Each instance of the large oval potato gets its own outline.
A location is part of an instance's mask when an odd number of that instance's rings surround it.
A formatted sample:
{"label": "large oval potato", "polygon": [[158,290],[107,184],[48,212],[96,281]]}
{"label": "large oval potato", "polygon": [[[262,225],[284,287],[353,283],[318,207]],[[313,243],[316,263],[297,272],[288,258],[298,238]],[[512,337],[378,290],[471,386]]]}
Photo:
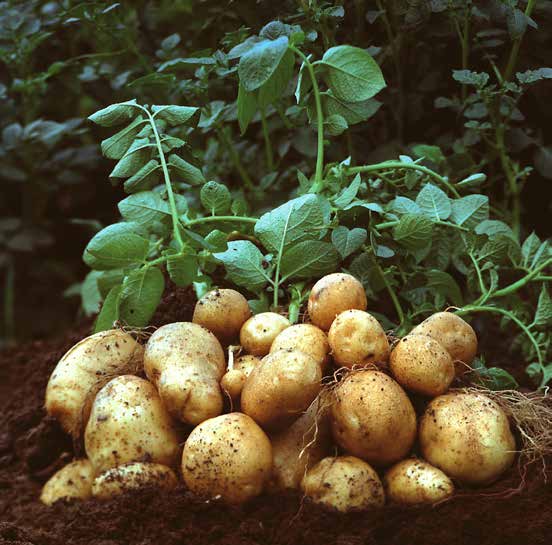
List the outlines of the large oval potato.
{"label": "large oval potato", "polygon": [[248,319],[241,328],[240,333],[240,343],[248,354],[260,357],[267,355],[275,338],[285,329],[290,326],[289,320],[282,315],[272,312],[265,312],[256,315]]}
{"label": "large oval potato", "polygon": [[452,478],[462,483],[472,485],[484,485],[494,482],[512,464],[516,453],[516,444],[506,415],[498,404],[484,395],[476,393],[460,393],[456,392],[437,397],[428,406],[421,420],[419,438],[422,454],[429,462],[442,470]]}
{"label": "large oval potato", "polygon": [[51,505],[59,499],[88,499],[92,494],[92,485],[94,478],[94,471],[92,465],[88,459],[79,459],[68,464],[54,474],[44,485],[41,493],[40,500],[47,505]]}
{"label": "large oval potato", "polygon": [[409,453],[416,436],[416,415],[412,404],[403,389],[391,378],[382,372],[370,370],[362,370],[348,375],[333,389],[334,399],[331,409],[333,434],[337,443],[348,452],[378,466],[389,465],[403,458]]}
{"label": "large oval potato", "polygon": [[362,285],[356,278],[349,274],[343,273],[334,273],[325,276],[316,282],[311,291],[308,302],[308,312],[312,323],[325,331],[329,329],[336,316],[345,310],[356,309],[365,311],[367,307],[367,300],[365,291]]}
{"label": "large oval potato", "polygon": [[80,437],[88,419],[92,403],[97,392],[106,382],[118,375],[137,373],[143,366],[143,347],[129,334],[122,330],[115,329],[97,333],[84,339],[71,348],[59,361],[50,378],[46,390],[45,406],[47,413],[57,419],[65,431],[75,438]]}
{"label": "large oval potato", "polygon": [[182,472],[185,483],[192,492],[209,499],[220,498],[229,504],[239,504],[261,494],[270,476],[272,469],[272,449],[269,439],[260,427],[247,415],[240,413],[230,413],[203,422],[192,431],[185,443],[182,458]]}
{"label": "large oval potato", "polygon": [[254,368],[261,364],[261,360],[254,356],[250,355],[246,355],[237,358],[232,367],[232,369],[229,369],[222,378],[221,383],[222,388],[231,398],[235,400],[239,398],[249,374],[250,375]]}
{"label": "large oval potato", "polygon": [[112,380],[99,391],[93,404],[90,416],[85,433],[85,449],[97,475],[111,468],[131,462],[155,462],[169,466],[175,465],[179,449],[179,440],[172,420],[162,403],[154,386],[146,380],[135,376],[123,375]]}
{"label": "large oval potato", "polygon": [[296,324],[283,330],[274,340],[270,349],[270,354],[281,350],[294,351],[299,351],[310,355],[316,360],[324,371],[329,363],[330,359],[329,352],[330,348],[326,334],[319,328],[311,324]]}

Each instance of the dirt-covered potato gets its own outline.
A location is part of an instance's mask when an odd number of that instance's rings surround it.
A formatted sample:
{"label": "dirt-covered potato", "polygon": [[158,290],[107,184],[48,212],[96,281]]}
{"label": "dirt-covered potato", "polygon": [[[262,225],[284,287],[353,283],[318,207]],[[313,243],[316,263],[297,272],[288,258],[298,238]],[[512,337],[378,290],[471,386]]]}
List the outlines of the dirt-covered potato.
{"label": "dirt-covered potato", "polygon": [[390,377],[382,372],[370,370],[361,370],[348,375],[333,389],[334,399],[331,407],[332,421],[332,429],[335,441],[346,451],[365,460],[371,464],[382,466],[391,464],[403,458],[409,453],[416,436],[416,414],[408,397],[402,388]]}
{"label": "dirt-covered potato", "polygon": [[269,353],[272,344],[275,338],[285,329],[290,326],[289,320],[282,315],[272,312],[264,312],[251,317],[243,325],[240,331],[240,343],[248,354],[261,357]]}
{"label": "dirt-covered potato", "polygon": [[413,504],[435,503],[450,497],[454,491],[454,486],[450,478],[439,469],[419,459],[411,458],[400,462],[390,468],[385,474],[384,482],[387,499],[393,503],[415,505]]}
{"label": "dirt-covered potato", "polygon": [[121,330],[109,330],[94,334],[84,339],[71,348],[59,361],[49,380],[46,391],[45,407],[48,414],[58,420],[66,432],[72,435],[75,439],[81,436],[89,416],[92,403],[97,392],[106,382],[118,375],[135,373],[141,369],[143,364],[143,347],[134,340],[132,336]]}
{"label": "dirt-covered potato", "polygon": [[236,340],[244,323],[251,317],[251,311],[247,301],[242,294],[232,289],[216,289],[205,294],[196,304],[193,315],[192,321],[206,328],[214,334],[222,344],[226,345]]}
{"label": "dirt-covered potato", "polygon": [[174,465],[179,451],[179,440],[172,420],[162,403],[155,387],[145,379],[129,375],[123,375],[112,380],[99,391],[93,404],[90,416],[85,433],[85,449],[97,475],[111,468],[135,461],[154,462],[170,466]]}
{"label": "dirt-covered potato", "polygon": [[311,291],[308,302],[308,312],[312,323],[327,332],[337,315],[346,310],[355,309],[365,311],[367,307],[367,300],[365,291],[361,283],[354,277],[348,274],[342,273],[335,273],[324,276],[316,282]]}
{"label": "dirt-covered potato", "polygon": [[422,454],[425,459],[442,470],[453,479],[465,484],[474,485],[487,485],[498,479],[503,472],[511,466],[515,457],[516,443],[509,424],[508,417],[497,403],[483,394],[454,392],[435,398],[428,406],[421,420],[419,434],[419,440]]}
{"label": "dirt-covered potato", "polygon": [[354,456],[342,456],[338,457],[326,457],[307,472],[302,481],[301,486],[306,496],[315,502],[342,512],[359,511],[382,507],[385,501],[384,490],[380,479],[376,472],[368,463]]}
{"label": "dirt-covered potato", "polygon": [[247,379],[243,388],[241,396],[241,411],[250,416],[260,425],[269,429],[280,429],[294,421],[302,412],[306,410],[320,392],[322,373],[319,363],[308,354],[297,351],[281,350],[270,354],[264,358],[259,366],[255,367]]}
{"label": "dirt-covered potato", "polygon": [[217,338],[208,330],[197,324],[186,322],[179,322],[165,325],[156,330],[147,342],[144,358],[144,368],[147,376],[157,387],[161,398],[168,411],[176,418],[190,424],[197,424],[207,419],[221,414],[223,407],[223,396],[220,386],[220,381],[226,370],[224,352]]}
{"label": "dirt-covered potato", "polygon": [[294,351],[300,351],[310,355],[316,360],[324,371],[329,363],[330,359],[329,353],[330,349],[326,334],[319,328],[311,324],[297,324],[284,329],[274,340],[269,351],[272,353],[283,350]]}
{"label": "dirt-covered potato", "polygon": [[79,459],[68,464],[54,474],[43,486],[40,499],[45,505],[51,505],[59,499],[88,499],[92,494],[92,485],[94,478],[94,471],[92,465],[88,459]]}
{"label": "dirt-covered potato", "polygon": [[239,399],[245,383],[254,368],[261,364],[261,359],[251,355],[245,355],[236,359],[231,369],[228,370],[222,378],[221,383],[221,388],[234,400]]}
{"label": "dirt-covered potato", "polygon": [[220,499],[231,504],[239,504],[261,494],[270,476],[272,469],[272,450],[270,442],[263,430],[247,415],[240,413],[230,413],[203,422],[192,431],[185,443],[182,458],[182,472],[185,483],[191,491],[208,499]]}
{"label": "dirt-covered potato", "polygon": [[331,348],[331,352],[336,366],[351,368],[355,365],[365,365],[371,363],[382,363],[388,360],[390,348],[386,334],[379,322],[371,315],[365,311],[352,309],[340,313],[333,322],[328,333],[328,340]]}
{"label": "dirt-covered potato", "polygon": [[455,368],[452,358],[446,349],[437,341],[426,335],[408,335],[396,344],[390,356],[390,367],[396,381],[406,389],[423,395],[434,397],[444,394],[448,389],[455,376]]}
{"label": "dirt-covered potato", "polygon": [[108,470],[97,477],[94,481],[92,487],[92,495],[97,498],[106,499],[134,490],[146,488],[156,488],[164,490],[173,490],[178,484],[178,480],[173,470],[167,466],[155,463],[149,463],[136,462],[125,464]]}

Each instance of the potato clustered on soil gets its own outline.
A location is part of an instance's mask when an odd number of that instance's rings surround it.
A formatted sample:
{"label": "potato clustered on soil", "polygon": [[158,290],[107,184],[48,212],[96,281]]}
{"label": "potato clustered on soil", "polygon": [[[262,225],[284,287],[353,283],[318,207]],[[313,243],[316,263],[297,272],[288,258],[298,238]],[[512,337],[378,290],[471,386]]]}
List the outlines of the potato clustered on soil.
{"label": "potato clustered on soil", "polygon": [[304,323],[291,324],[285,316],[269,311],[252,316],[244,295],[229,289],[212,290],[198,301],[192,322],[171,323],[158,328],[142,346],[129,333],[115,329],[85,338],[64,356],[52,374],[46,393],[46,408],[78,442],[83,439],[86,458],[73,461],[59,471],[44,485],[41,500],[49,505],[60,499],[110,498],[139,488],[167,491],[183,485],[203,499],[240,504],[262,494],[293,489],[326,508],[344,512],[374,509],[389,503],[411,505],[441,502],[453,495],[455,486],[485,486],[495,481],[512,465],[517,447],[507,414],[498,403],[483,393],[453,388],[460,369],[468,369],[477,352],[477,339],[471,326],[455,314],[439,312],[426,319],[401,340],[390,339],[378,321],[369,311],[363,285],[349,274],[335,273],[322,278],[313,286]]}

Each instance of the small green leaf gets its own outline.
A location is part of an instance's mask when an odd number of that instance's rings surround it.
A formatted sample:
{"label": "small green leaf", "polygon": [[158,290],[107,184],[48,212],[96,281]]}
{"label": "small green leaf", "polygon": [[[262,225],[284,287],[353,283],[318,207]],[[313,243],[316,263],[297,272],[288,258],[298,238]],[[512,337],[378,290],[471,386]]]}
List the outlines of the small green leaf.
{"label": "small green leaf", "polygon": [[446,160],[441,150],[438,146],[434,146],[430,145],[421,144],[419,145],[413,146],[412,150],[417,158],[424,158],[438,165],[445,162]]}
{"label": "small green leaf", "polygon": [[158,181],[160,176],[160,164],[156,159],[152,159],[147,163],[135,174],[124,182],[124,189],[126,193],[134,193],[139,191],[148,189]]}
{"label": "small green leaf", "polygon": [[122,158],[129,149],[140,131],[141,131],[145,121],[141,115],[133,120],[129,125],[109,138],[102,141],[101,146],[102,152],[105,157],[118,160]]}
{"label": "small green leaf", "polygon": [[400,219],[398,224],[394,227],[393,231],[394,239],[407,249],[412,251],[419,250],[426,247],[428,240],[431,241],[433,227],[433,223],[428,217],[419,215],[409,214],[405,214]]}
{"label": "small green leaf", "polygon": [[122,289],[122,285],[116,285],[111,288],[103,304],[94,326],[94,333],[108,330],[113,328],[113,324],[119,319],[119,312],[120,298]]}
{"label": "small green leaf", "polygon": [[435,221],[446,220],[450,215],[452,211],[452,206],[450,200],[444,191],[432,184],[427,183],[419,193],[416,199],[416,203],[420,208],[422,213]]}
{"label": "small green leaf", "polygon": [[83,282],[80,290],[82,301],[82,307],[86,316],[90,316],[98,312],[102,298],[98,286],[98,276],[102,274],[98,271],[90,271],[86,276]]}
{"label": "small green leaf", "polygon": [[477,185],[486,181],[487,178],[485,174],[481,173],[476,173],[471,175],[457,183],[458,186],[470,186]]}
{"label": "small green leaf", "polygon": [[511,238],[515,241],[515,236],[511,228],[505,223],[501,221],[497,220],[484,220],[475,227],[475,233],[482,235],[486,235],[491,239],[498,236],[503,235]]}
{"label": "small green leaf", "polygon": [[534,232],[527,237],[522,246],[523,266],[532,269],[536,267],[544,260],[550,257],[550,246],[548,240],[542,242]]}
{"label": "small green leaf", "polygon": [[340,261],[338,253],[332,245],[326,242],[307,240],[292,246],[284,252],[281,262],[282,281],[292,278],[304,278],[319,277],[331,272],[335,271]]}
{"label": "small green leaf", "polygon": [[289,83],[293,75],[294,64],[295,60],[293,53],[288,50],[282,58],[278,66],[269,79],[259,88],[258,95],[258,102],[260,107],[264,108],[280,99],[286,90]]}
{"label": "small green leaf", "polygon": [[406,197],[401,196],[397,196],[390,204],[391,210],[399,214],[421,214],[421,209],[419,205],[412,200]]}
{"label": "small green leaf", "polygon": [[337,136],[345,132],[348,128],[348,124],[344,117],[338,114],[333,114],[324,119],[324,126],[327,134],[333,136]]}
{"label": "small green leaf", "polygon": [[485,387],[495,391],[510,389],[517,389],[519,385],[515,379],[506,370],[497,367],[487,368],[484,363],[480,358],[476,358],[471,365],[476,374],[478,379],[477,382]]}
{"label": "small green leaf", "polygon": [[333,205],[339,209],[342,209],[346,206],[350,204],[355,198],[357,194],[361,184],[361,178],[359,173],[354,178],[351,183],[347,188],[343,189],[339,195],[333,199]]}
{"label": "small green leaf", "polygon": [[231,205],[231,194],[226,186],[213,181],[210,181],[203,186],[200,193],[200,198],[203,205],[212,215],[220,214],[229,210]]}
{"label": "small green leaf", "polygon": [[152,105],[152,111],[156,119],[161,119],[167,122],[168,126],[177,126],[186,124],[195,126],[199,120],[200,110],[196,107],[169,105]]}
{"label": "small green leaf", "polygon": [[466,227],[470,229],[474,228],[484,220],[488,219],[489,213],[489,200],[487,196],[473,194],[457,199],[452,202],[452,208],[451,219],[455,224]]}
{"label": "small green leaf", "polygon": [[206,181],[201,170],[195,166],[189,163],[176,154],[171,154],[168,159],[168,163],[171,169],[185,182],[191,185],[202,185]]}
{"label": "small green leaf", "polygon": [[198,260],[196,255],[176,255],[170,257],[167,261],[167,270],[172,281],[179,287],[189,287],[198,277]]}
{"label": "small green leaf", "polygon": [[163,274],[159,268],[155,267],[145,267],[140,269],[132,271],[124,280],[121,293],[120,304],[120,319],[131,326],[138,327],[142,327],[147,326],[161,300],[164,288],[164,279]]}
{"label": "small green leaf", "polygon": [[[312,81],[308,72],[308,69],[303,61],[300,68],[295,92],[295,96],[297,104],[301,104],[312,87]],[[306,58],[310,61],[313,55],[310,55]]]}
{"label": "small green leaf", "polygon": [[243,135],[254,116],[257,109],[257,102],[254,93],[246,91],[245,87],[240,83],[239,85],[237,101],[237,113],[241,134]]}
{"label": "small green leaf", "polygon": [[138,109],[136,100],[135,99],[121,103],[113,104],[96,112],[88,117],[89,120],[97,124],[105,127],[109,127],[127,122],[129,120],[137,113]]}
{"label": "small green leaf", "polygon": [[545,285],[543,285],[539,297],[534,322],[535,326],[547,328],[552,327],[552,300]]}
{"label": "small green leaf", "polygon": [[151,149],[152,146],[147,138],[143,139],[135,139],[125,154],[115,166],[110,174],[110,178],[123,178],[135,175],[150,161],[152,152]]}
{"label": "small green leaf", "polygon": [[105,299],[111,289],[115,286],[122,284],[125,275],[122,269],[113,269],[115,270],[100,271],[97,277],[97,285],[102,298]]}
{"label": "small green leaf", "polygon": [[125,221],[135,223],[146,227],[155,221],[162,221],[171,215],[168,203],[162,199],[160,195],[151,191],[145,191],[131,195],[120,202],[118,206],[121,215]]}
{"label": "small green leaf", "polygon": [[365,242],[367,238],[367,231],[362,228],[354,228],[350,230],[345,226],[339,226],[332,231],[332,243],[343,259],[344,259],[359,249]]}
{"label": "small green leaf", "polygon": [[[364,101],[356,102],[348,102],[343,100],[331,93],[331,90],[321,94],[324,111],[326,116],[336,115],[340,115],[346,120],[349,125],[357,124],[367,120],[377,113],[382,104],[377,100],[372,98]],[[314,111],[311,117],[315,118]]]}

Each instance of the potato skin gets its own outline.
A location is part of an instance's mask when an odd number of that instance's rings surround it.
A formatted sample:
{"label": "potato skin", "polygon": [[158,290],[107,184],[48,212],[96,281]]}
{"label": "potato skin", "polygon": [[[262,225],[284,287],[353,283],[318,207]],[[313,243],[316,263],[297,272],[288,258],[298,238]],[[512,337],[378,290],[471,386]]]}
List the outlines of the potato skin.
{"label": "potato skin", "polygon": [[384,479],[384,483],[387,499],[394,503],[411,505],[433,503],[441,501],[451,496],[454,491],[454,486],[451,480],[447,475],[437,468],[420,459],[412,458],[400,462],[391,467],[386,473]]}
{"label": "potato skin", "polygon": [[274,340],[270,349],[270,354],[282,350],[294,350],[303,352],[310,355],[318,362],[323,372],[326,369],[330,361],[329,353],[330,349],[326,334],[319,328],[311,324],[296,324],[283,330]]}
{"label": "potato skin", "polygon": [[367,312],[352,309],[340,313],[333,322],[328,333],[328,338],[333,358],[337,366],[352,368],[355,365],[365,365],[371,363],[379,363],[386,362],[389,356],[390,347],[384,330],[377,320]]}
{"label": "potato skin", "polygon": [[51,505],[59,499],[79,499],[84,500],[90,498],[92,494],[92,485],[94,478],[94,471],[92,465],[88,459],[79,459],[68,464],[54,474],[43,486],[40,498],[41,502],[47,505]]}
{"label": "potato skin", "polygon": [[372,467],[361,459],[352,456],[326,457],[308,471],[302,481],[301,486],[306,496],[315,502],[342,512],[361,511],[373,508],[379,508],[383,506],[385,501],[384,489],[378,475]]}
{"label": "potato skin", "polygon": [[185,443],[182,458],[182,473],[185,483],[192,492],[209,499],[220,497],[227,503],[238,504],[249,500],[261,494],[270,476],[272,469],[272,449],[269,439],[261,428],[247,415],[240,413],[229,413],[203,422],[192,431]]}
{"label": "potato skin", "polygon": [[312,323],[327,332],[338,314],[346,310],[355,309],[365,311],[367,307],[367,300],[365,291],[361,283],[354,276],[344,273],[335,273],[324,276],[316,282],[311,291],[308,302],[308,312]]}
{"label": "potato skin", "polygon": [[514,462],[516,445],[507,416],[497,403],[484,395],[476,393],[462,393],[454,392],[435,398],[428,406],[421,420],[419,434],[420,447],[424,458],[460,483],[477,486],[486,485],[495,481]]}
{"label": "potato skin", "polygon": [[255,368],[247,379],[243,388],[241,398],[241,406],[242,412],[248,415],[264,428],[271,429],[280,429],[297,419],[302,412],[307,409],[320,391],[322,374],[319,364],[314,358],[302,352],[281,350],[270,354],[264,358],[259,366]]}
{"label": "potato skin", "polygon": [[58,420],[65,431],[76,439],[81,436],[89,416],[92,403],[97,392],[108,380],[119,375],[136,373],[141,369],[143,360],[143,347],[134,340],[132,336],[124,331],[116,329],[97,333],[82,340],[74,346],[60,359],[49,380],[46,390],[45,408],[48,414]]}
{"label": "potato skin", "polygon": [[376,466],[384,466],[389,465],[403,458],[409,453],[416,436],[416,414],[408,397],[402,388],[390,377],[382,372],[370,370],[362,370],[348,374],[333,390],[334,400],[331,408],[333,437],[344,450]]}
{"label": "potato skin", "polygon": [[275,338],[285,329],[290,326],[289,320],[282,315],[272,312],[264,312],[251,317],[242,325],[240,332],[240,343],[248,354],[261,357],[267,355]]}
{"label": "potato skin", "polygon": [[111,468],[131,462],[139,461],[156,462],[168,466],[175,465],[179,450],[179,440],[172,420],[162,403],[154,386],[146,380],[135,376],[123,375],[112,380],[99,391],[94,402],[85,433],[85,449],[97,475]]}
{"label": "potato skin", "polygon": [[221,387],[231,398],[235,400],[239,398],[248,377],[254,368],[261,364],[261,360],[254,356],[250,355],[238,357],[234,363],[233,368],[227,371],[221,380]]}
{"label": "potato skin", "polygon": [[407,335],[394,348],[390,356],[390,368],[396,381],[406,389],[427,396],[434,397],[444,394],[448,389],[455,376],[455,369],[453,361],[448,351],[432,338],[426,335]]}
{"label": "potato skin", "polygon": [[196,304],[193,315],[192,322],[200,325],[206,328],[214,334],[224,346],[237,339],[241,328],[246,321],[251,317],[251,311],[245,297],[240,293],[232,289],[217,289],[209,292],[202,297]]}

